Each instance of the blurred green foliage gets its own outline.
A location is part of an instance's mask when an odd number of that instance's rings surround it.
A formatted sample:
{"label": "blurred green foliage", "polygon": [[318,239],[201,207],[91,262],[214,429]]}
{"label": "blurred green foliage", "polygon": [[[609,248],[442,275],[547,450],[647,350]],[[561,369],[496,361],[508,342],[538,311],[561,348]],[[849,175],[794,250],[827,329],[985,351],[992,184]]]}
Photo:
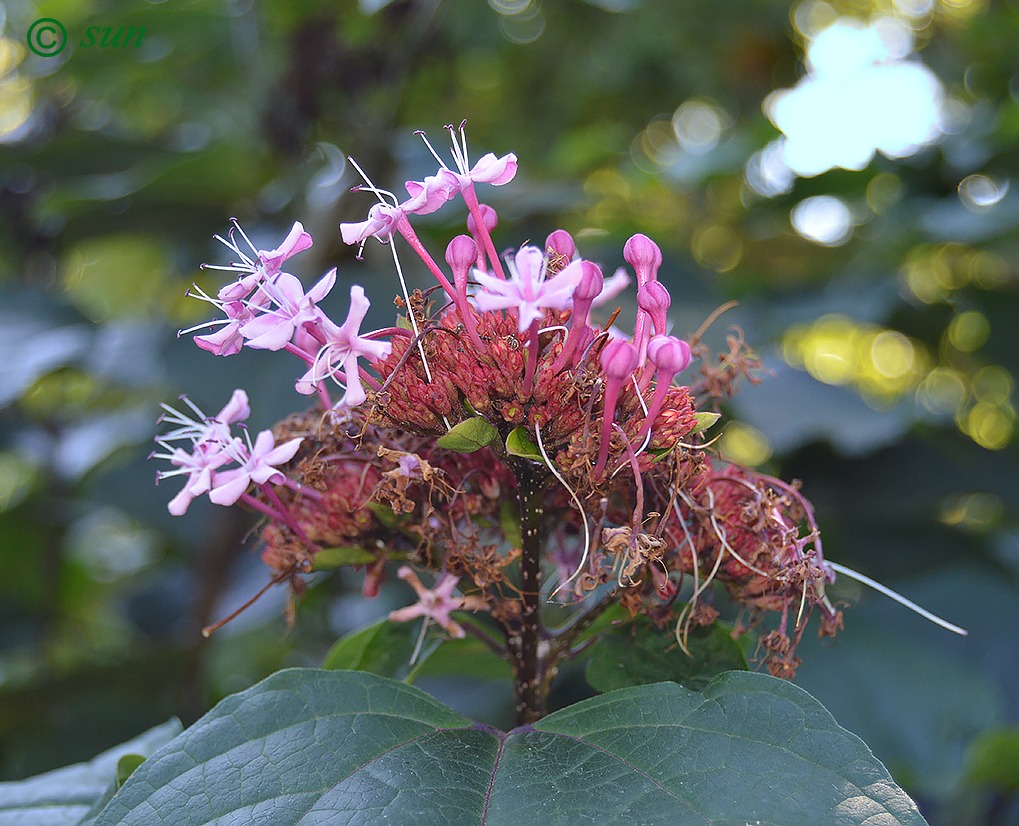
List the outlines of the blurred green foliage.
{"label": "blurred green foliage", "polygon": [[[490,198],[503,219],[496,241],[511,247],[561,226],[576,234],[584,255],[616,267],[627,235],[645,231],[663,247],[677,333],[687,337],[725,299],[742,303],[712,326],[708,339],[721,346],[728,324],[738,324],[774,374],[738,397],[721,447],[731,456],[798,479],[817,506],[828,555],[907,594],[972,632],[961,640],[844,581],[832,596],[850,603],[844,632],[831,647],[805,640],[799,682],[874,749],[935,825],[1019,822],[1013,770],[985,771],[989,759],[1015,760],[1003,734],[1019,721],[1019,652],[1011,618],[1019,611],[1019,472],[1015,460],[1019,197],[1006,187],[1019,173],[1019,16],[1013,3],[984,0],[754,0],[639,0],[340,3],[305,0],[71,3],[12,0],[0,5],[0,639],[0,779],[16,778],[86,758],[176,714],[190,723],[214,701],[285,665],[318,665],[335,639],[401,603],[395,587],[371,603],[340,573],[317,580],[288,629],[282,591],[271,592],[206,642],[198,629],[246,602],[268,579],[247,537],[250,517],[200,502],[181,520],[164,510],[175,485],[154,489],[147,455],[160,402],[184,391],[206,409],[219,407],[237,386],[250,392],[256,431],[305,403],[292,390],[292,365],[266,352],[214,358],[174,332],[209,318],[205,306],[183,296],[192,280],[211,292],[218,284],[198,263],[226,263],[226,252],[210,238],[237,215],[258,247],[272,248],[296,219],[317,239],[294,273],[309,280],[338,265],[340,282],[364,282],[381,326],[394,290],[388,253],[369,245],[364,263],[340,243],[336,222],[361,219],[372,201],[346,192],[357,180],[344,156],[351,155],[386,189],[435,170],[413,131],[425,128],[442,153],[444,124],[466,119],[473,152],[518,153],[522,173]],[[867,24],[882,14],[906,27],[944,90],[945,122],[940,139],[896,160],[878,154],[861,170],[834,169],[763,192],[752,185],[778,132],[762,108],[770,93],[798,82],[809,37],[845,16]],[[790,224],[791,211],[813,196],[836,196],[852,218],[845,236],[828,245],[803,238]],[[58,57],[37,57],[26,48],[25,31],[39,17],[57,17],[69,31],[69,44]],[[141,47],[81,48],[83,32],[94,26],[145,26]],[[453,207],[420,223],[427,244],[462,219]],[[488,688],[480,681],[464,702],[485,709]]]}

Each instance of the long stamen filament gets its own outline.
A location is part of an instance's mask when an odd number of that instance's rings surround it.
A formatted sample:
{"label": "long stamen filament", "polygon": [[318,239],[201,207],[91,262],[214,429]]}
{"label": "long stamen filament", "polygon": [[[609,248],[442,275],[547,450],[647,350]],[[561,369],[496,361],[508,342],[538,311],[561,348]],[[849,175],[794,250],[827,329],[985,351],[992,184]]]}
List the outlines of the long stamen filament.
{"label": "long stamen filament", "polygon": [[964,636],[968,635],[968,631],[945,620],[924,609],[907,598],[890,589],[878,582],[868,577],[829,560],[825,560],[824,564],[839,573],[868,586],[901,604],[932,622],[953,632]]}

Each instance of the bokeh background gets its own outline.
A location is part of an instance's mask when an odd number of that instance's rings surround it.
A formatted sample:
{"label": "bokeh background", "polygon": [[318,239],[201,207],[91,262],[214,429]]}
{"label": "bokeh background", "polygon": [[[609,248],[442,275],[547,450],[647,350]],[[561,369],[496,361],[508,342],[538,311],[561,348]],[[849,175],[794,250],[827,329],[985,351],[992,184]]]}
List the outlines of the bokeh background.
{"label": "bokeh background", "polygon": [[[711,328],[717,345],[739,324],[771,374],[733,401],[720,447],[729,457],[802,483],[816,505],[828,557],[881,581],[971,631],[960,639],[847,580],[834,593],[852,606],[834,645],[805,638],[798,681],[875,751],[934,824],[1019,824],[1019,643],[1019,493],[1014,385],[1019,362],[1019,191],[1019,2],[999,0],[478,0],[262,0],[32,2],[0,2],[0,779],[16,779],[91,756],[175,715],[190,723],[220,698],[288,665],[317,665],[335,638],[405,601],[399,587],[368,603],[356,578],[335,574],[316,581],[289,627],[280,588],[205,641],[197,632],[255,594],[269,578],[249,537],[252,515],[196,501],[184,519],[168,516],[175,480],[153,487],[157,405],[184,392],[212,413],[240,386],[251,395],[255,431],[307,403],[291,387],[300,367],[278,352],[215,358],[175,332],[211,317],[210,307],[183,295],[193,281],[212,293],[222,282],[199,263],[227,263],[230,254],[211,237],[237,216],[259,248],[273,248],[297,219],[314,234],[315,246],[289,263],[308,286],[332,265],[340,269],[333,308],[342,319],[349,283],[365,284],[377,327],[391,322],[394,274],[388,250],[369,245],[361,262],[339,240],[337,221],[362,219],[372,198],[348,191],[358,181],[347,155],[387,189],[435,170],[416,129],[446,152],[444,125],[466,119],[473,154],[516,152],[521,170],[513,184],[485,194],[501,215],[496,244],[512,247],[561,227],[574,233],[584,255],[615,269],[626,237],[644,231],[662,246],[677,335],[689,336],[721,302],[740,301]],[[478,678],[431,688],[477,717],[496,719],[506,697]],[[29,52],[25,32],[42,16],[62,22],[69,45],[54,58]],[[418,224],[438,254],[465,217],[452,205]],[[141,46],[84,45],[89,27],[145,27]]]}

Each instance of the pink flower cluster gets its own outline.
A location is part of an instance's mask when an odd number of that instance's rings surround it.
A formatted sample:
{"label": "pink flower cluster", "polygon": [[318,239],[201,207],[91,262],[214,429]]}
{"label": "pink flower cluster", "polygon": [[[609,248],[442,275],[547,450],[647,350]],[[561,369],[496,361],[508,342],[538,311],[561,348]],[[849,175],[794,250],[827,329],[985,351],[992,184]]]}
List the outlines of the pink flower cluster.
{"label": "pink flower cluster", "polygon": [[[238,279],[220,289],[214,299],[195,287],[193,294],[213,304],[226,316],[180,333],[190,332],[208,326],[221,326],[216,332],[194,337],[198,346],[215,354],[225,356],[235,354],[244,346],[256,349],[287,350],[305,361],[306,371],[296,382],[296,391],[308,395],[318,392],[324,401],[329,399],[326,380],[331,379],[345,386],[345,394],[334,407],[339,410],[357,406],[366,398],[357,358],[378,359],[389,355],[391,345],[360,334],[360,327],[369,308],[363,289],[357,285],[352,286],[350,310],[343,324],[338,326],[318,306],[335,285],[336,269],[329,270],[307,293],[297,277],[281,270],[282,264],[291,257],[312,246],[311,236],[297,222],[280,246],[270,251],[256,250],[236,222],[227,239],[216,237],[240,258],[228,267],[208,267],[238,273]],[[235,230],[244,238],[254,255],[249,255],[241,249],[234,237]]]}
{"label": "pink flower cluster", "polygon": [[[194,497],[207,493],[211,501],[220,505],[231,505],[246,497],[252,483],[259,485],[269,482],[283,484],[287,477],[275,467],[289,461],[297,450],[303,438],[295,437],[277,446],[271,430],[264,430],[257,435],[254,444],[231,434],[230,425],[244,420],[251,414],[247,394],[238,388],[224,408],[215,417],[207,417],[186,397],[181,398],[199,418],[193,419],[164,403],[165,415],[160,419],[179,426],[155,440],[167,453],[154,453],[151,457],[167,459],[176,469],[157,473],[157,480],[178,475],[188,475],[183,489],[170,502],[168,508],[172,515],[184,515]],[[176,441],[189,442],[190,451],[170,444]]]}

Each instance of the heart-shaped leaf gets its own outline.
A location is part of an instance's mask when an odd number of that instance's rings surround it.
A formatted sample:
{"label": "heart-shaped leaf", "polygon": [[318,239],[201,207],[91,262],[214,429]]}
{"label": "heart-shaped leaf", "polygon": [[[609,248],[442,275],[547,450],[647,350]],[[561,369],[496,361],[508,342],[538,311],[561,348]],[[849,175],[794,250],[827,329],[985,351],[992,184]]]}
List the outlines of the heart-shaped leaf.
{"label": "heart-shaped leaf", "polygon": [[747,669],[746,659],[738,643],[733,640],[728,630],[718,624],[692,629],[687,640],[690,656],[685,655],[680,649],[671,628],[658,628],[646,617],[639,617],[632,622],[615,627],[596,642],[585,673],[586,678],[593,688],[603,692],[634,685],[642,685],[671,680],[694,690],[702,689],[717,675],[725,671]]}
{"label": "heart-shaped leaf", "polygon": [[437,446],[463,453],[470,453],[487,446],[498,436],[498,431],[488,420],[481,416],[476,416],[458,423],[436,440]]}
{"label": "heart-shaped leaf", "polygon": [[434,826],[607,823],[733,826],[750,822],[770,826],[920,826],[925,823],[914,805],[860,740],[839,727],[815,700],[792,684],[760,674],[733,671],[718,677],[701,693],[670,683],[622,689],[576,705],[506,734],[471,722],[411,686],[361,672],[295,669],[276,673],[251,689],[230,697],[137,769],[97,819],[96,826],[246,826],[253,823],[293,826],[390,823]]}

